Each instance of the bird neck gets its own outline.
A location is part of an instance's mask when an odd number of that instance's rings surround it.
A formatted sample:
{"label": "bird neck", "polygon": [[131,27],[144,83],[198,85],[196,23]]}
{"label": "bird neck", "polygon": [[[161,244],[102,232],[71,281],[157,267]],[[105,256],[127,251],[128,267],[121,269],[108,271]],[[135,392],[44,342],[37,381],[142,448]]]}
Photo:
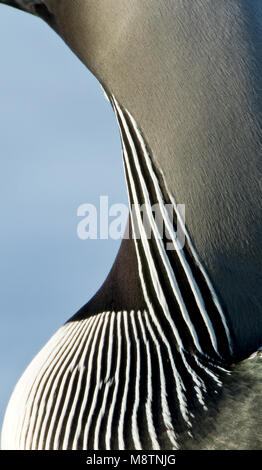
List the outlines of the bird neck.
{"label": "bird neck", "polygon": [[213,2],[206,0],[187,2],[170,0],[130,1],[116,0],[80,2],[61,2],[56,6],[61,34],[103,85],[131,115],[147,144],[154,167],[165,180],[165,187],[178,204],[184,204],[187,230],[200,260],[205,268],[224,307],[225,315],[231,330],[236,354],[241,358],[262,345],[262,303],[261,165],[262,136],[261,115],[262,63],[260,59],[262,38],[262,8],[260,0],[248,3],[242,0]]}
{"label": "bird neck", "polygon": [[111,95],[111,101],[115,111],[120,129],[123,151],[124,164],[131,212],[131,220],[132,228],[129,232],[132,236],[136,251],[138,274],[146,306],[152,317],[157,315],[159,321],[163,320],[170,324],[175,332],[174,339],[178,350],[196,352],[209,357],[225,361],[232,360],[233,352],[232,343],[229,329],[221,306],[206,272],[197,255],[185,226],[183,207],[177,205],[173,197],[168,190],[164,178],[154,166],[148,147],[134,119],[126,110],[121,107],[115,98]]}

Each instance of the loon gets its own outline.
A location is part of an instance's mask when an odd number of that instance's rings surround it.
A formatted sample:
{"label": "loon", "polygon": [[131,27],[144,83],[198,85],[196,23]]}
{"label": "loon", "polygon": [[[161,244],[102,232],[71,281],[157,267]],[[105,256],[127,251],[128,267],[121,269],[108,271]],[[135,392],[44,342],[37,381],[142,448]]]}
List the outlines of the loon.
{"label": "loon", "polygon": [[6,411],[2,432],[2,449],[45,450],[76,450],[261,449],[262,333],[262,227],[261,221],[262,157],[262,1],[223,0],[3,0],[0,2],[39,16],[51,26],[100,82],[115,112],[121,138],[124,164],[130,207],[130,219],[118,255],[106,280],[95,296],[58,330],[33,360],[15,387]]}

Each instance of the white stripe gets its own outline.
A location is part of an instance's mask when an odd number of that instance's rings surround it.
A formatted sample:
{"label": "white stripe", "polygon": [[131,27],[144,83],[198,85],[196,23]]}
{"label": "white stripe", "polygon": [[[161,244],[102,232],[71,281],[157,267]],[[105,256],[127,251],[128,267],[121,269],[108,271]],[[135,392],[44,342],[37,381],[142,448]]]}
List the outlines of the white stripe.
{"label": "white stripe", "polygon": [[151,439],[152,443],[152,449],[156,450],[160,450],[160,447],[153,422],[152,407],[153,394],[152,383],[152,372],[151,355],[149,342],[146,336],[145,328],[143,323],[142,316],[140,311],[137,312],[141,328],[142,334],[144,342],[146,347],[147,355],[147,367],[148,371],[147,378],[147,390],[146,411],[147,423],[149,435]]}
{"label": "white stripe", "polygon": [[215,374],[209,369],[202,364],[201,363],[198,359],[196,355],[194,355],[194,359],[198,366],[204,370],[206,374],[207,374],[216,382],[219,387],[222,387],[223,384],[222,383],[219,378],[218,378],[216,374]]}
{"label": "white stripe", "polygon": [[136,450],[142,450],[142,447],[140,439],[139,431],[138,427],[137,416],[140,400],[139,388],[141,376],[141,361],[140,342],[138,336],[137,331],[134,314],[134,311],[131,311],[130,315],[131,317],[131,321],[134,333],[136,348],[137,361],[136,362],[136,369],[135,392],[135,400],[133,409],[132,420],[132,435],[134,442]]}
{"label": "white stripe", "polygon": [[125,448],[124,435],[124,423],[125,413],[127,405],[127,398],[129,385],[130,373],[130,354],[131,346],[129,334],[128,330],[127,313],[125,310],[123,313],[124,318],[125,336],[126,336],[127,350],[126,368],[125,375],[125,381],[124,392],[122,398],[120,415],[118,427],[119,450],[124,450]]}
{"label": "white stripe", "polygon": [[105,385],[103,400],[100,411],[98,416],[94,434],[94,449],[99,449],[99,444],[100,430],[103,417],[104,418],[106,410],[108,393],[113,383],[112,379],[113,375],[113,371],[111,370],[112,366],[112,354],[114,338],[114,332],[115,312],[111,312],[110,324],[110,328],[108,340],[107,363],[107,367],[106,376],[104,381]]}
{"label": "white stripe", "polygon": [[122,342],[121,337],[121,312],[117,312],[117,341],[118,345],[117,358],[117,362],[115,374],[115,383],[113,396],[111,405],[109,411],[107,426],[106,437],[106,449],[109,450],[111,449],[111,439],[113,431],[112,428],[113,416],[116,404],[117,394],[119,385],[120,377],[120,373],[119,375],[120,370],[121,354],[121,346]]}

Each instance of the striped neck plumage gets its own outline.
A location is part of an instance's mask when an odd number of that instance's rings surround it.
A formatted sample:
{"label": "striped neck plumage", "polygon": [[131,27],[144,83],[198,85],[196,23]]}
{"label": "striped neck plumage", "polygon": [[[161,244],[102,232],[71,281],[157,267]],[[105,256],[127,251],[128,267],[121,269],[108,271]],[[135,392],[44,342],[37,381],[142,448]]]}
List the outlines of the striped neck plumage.
{"label": "striped neck plumage", "polygon": [[117,117],[121,135],[124,163],[131,213],[132,228],[136,249],[140,280],[149,314],[155,317],[159,323],[159,328],[163,328],[165,332],[169,331],[178,351],[183,355],[185,351],[199,354],[223,362],[232,362],[233,353],[230,333],[222,307],[205,270],[194,248],[184,223],[184,219],[173,197],[166,186],[163,174],[155,169],[152,160],[149,149],[143,136],[130,113],[121,107],[114,97],[110,98]]}

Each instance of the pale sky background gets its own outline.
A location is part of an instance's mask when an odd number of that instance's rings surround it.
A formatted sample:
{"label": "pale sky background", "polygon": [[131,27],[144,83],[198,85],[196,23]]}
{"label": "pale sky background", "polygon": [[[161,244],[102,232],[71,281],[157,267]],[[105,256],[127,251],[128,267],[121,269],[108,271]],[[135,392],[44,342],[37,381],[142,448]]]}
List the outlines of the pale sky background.
{"label": "pale sky background", "polygon": [[0,336],[0,428],[8,400],[15,384],[30,361],[57,329],[93,296],[104,280],[110,269],[121,241],[97,240],[80,241],[77,236],[77,207],[84,203],[98,204],[100,195],[109,195],[109,204],[127,203],[118,129],[114,115],[97,81],[73,54],[56,34],[42,21],[29,15],[1,5],[0,10],[0,314],[1,321]]}

